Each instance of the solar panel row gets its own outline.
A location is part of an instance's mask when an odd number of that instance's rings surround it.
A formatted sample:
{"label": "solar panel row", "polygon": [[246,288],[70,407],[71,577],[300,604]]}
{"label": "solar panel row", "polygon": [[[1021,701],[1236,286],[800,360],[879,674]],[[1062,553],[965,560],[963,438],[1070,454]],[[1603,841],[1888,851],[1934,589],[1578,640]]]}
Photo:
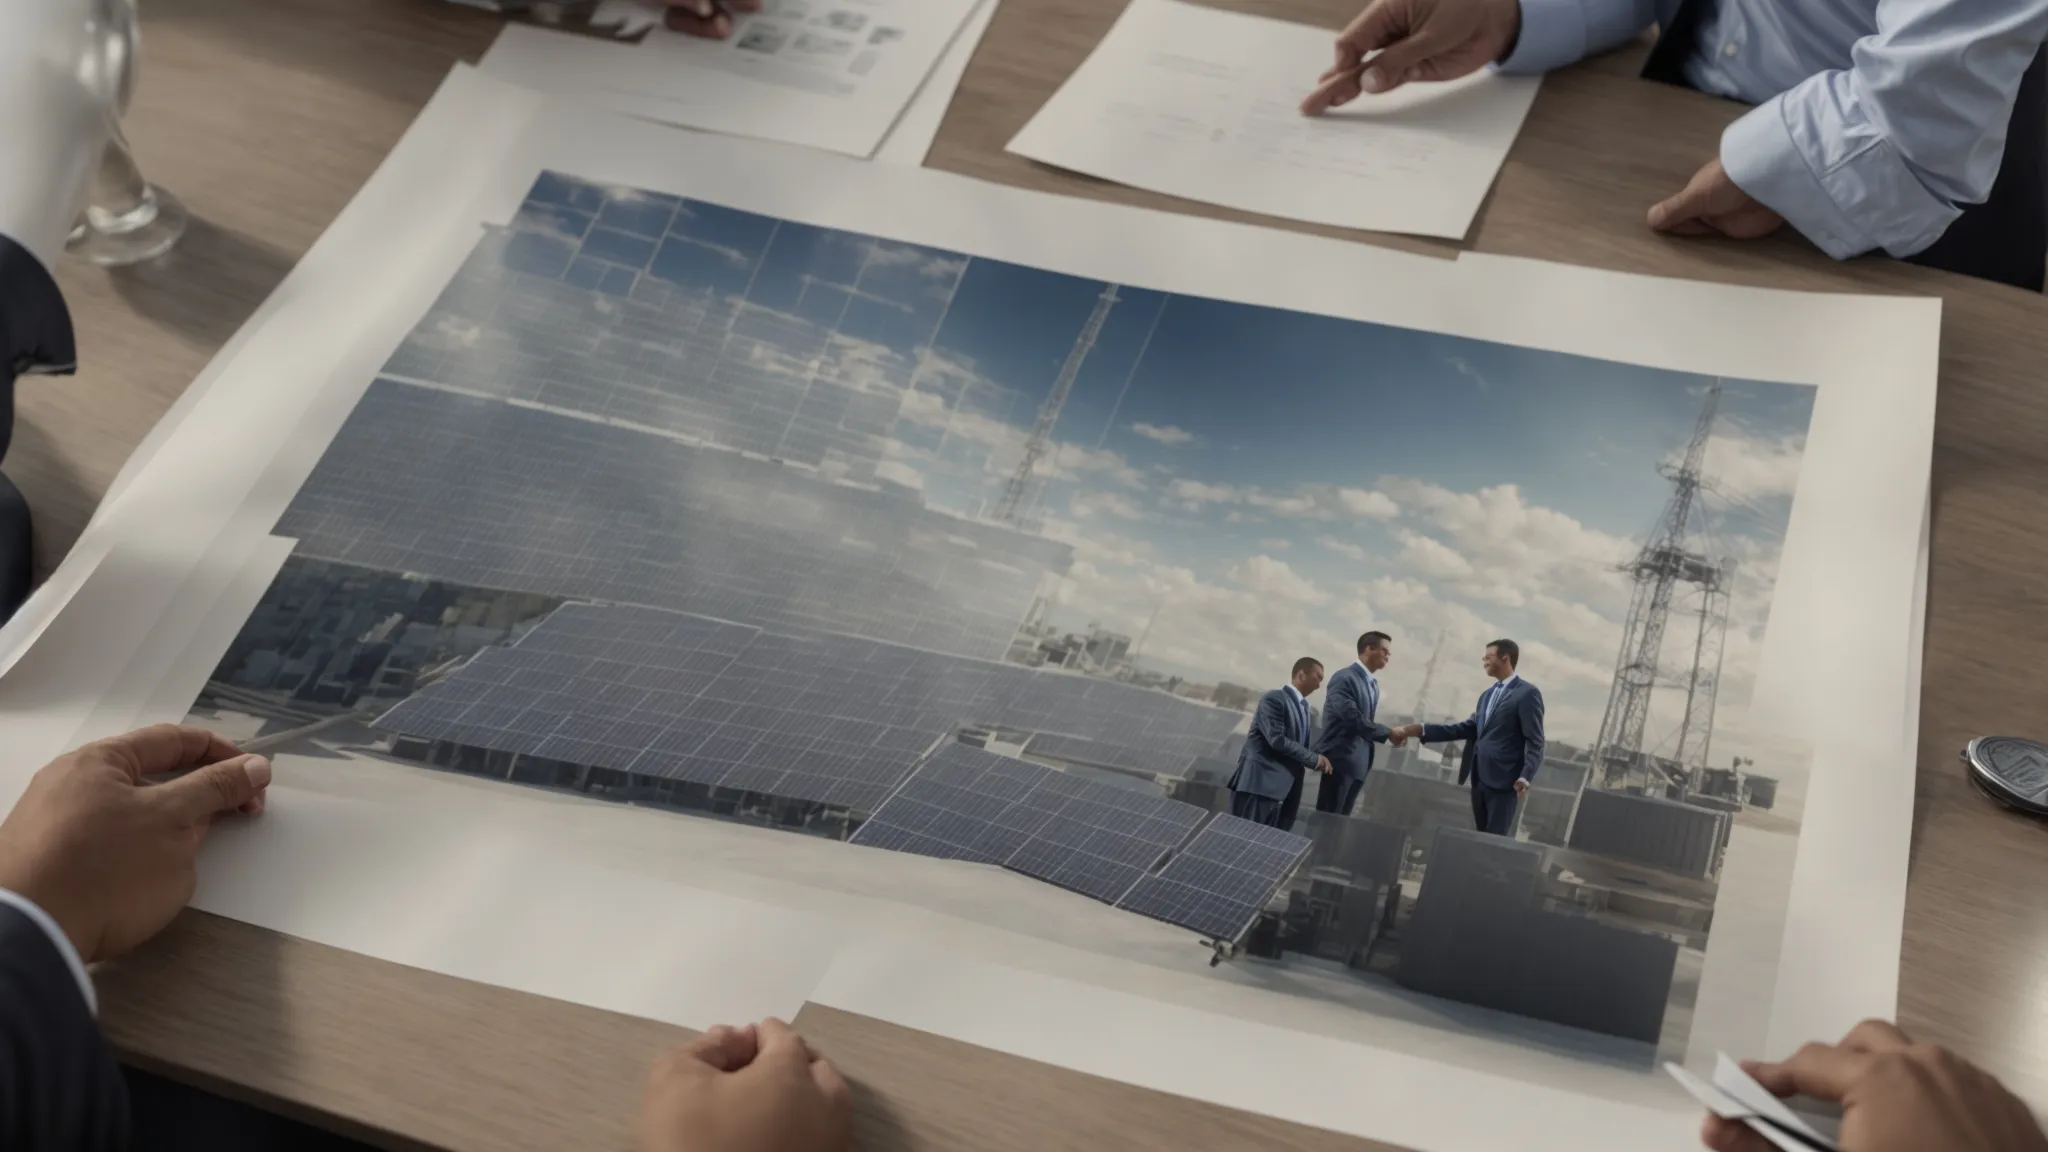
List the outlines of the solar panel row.
{"label": "solar panel row", "polygon": [[1283,881],[1314,846],[1311,840],[1220,813],[1157,874],[1144,876],[1117,904],[1121,908],[1192,929],[1219,940],[1235,940],[1243,934]]}
{"label": "solar panel row", "polygon": [[950,656],[848,636],[780,634],[718,620],[641,607],[571,604],[561,607],[512,646],[485,650],[450,675],[396,705],[375,723],[384,731],[662,779],[679,780],[873,812],[921,755],[944,735],[974,724],[1026,728],[1051,716],[1064,727],[1099,723],[1117,732],[1179,732],[1236,721],[1236,716],[1133,686]]}
{"label": "solar panel row", "polygon": [[1195,830],[1205,815],[1200,809],[1160,797],[1131,793],[953,742],[940,748],[852,837],[855,844],[998,865],[1112,904]]}

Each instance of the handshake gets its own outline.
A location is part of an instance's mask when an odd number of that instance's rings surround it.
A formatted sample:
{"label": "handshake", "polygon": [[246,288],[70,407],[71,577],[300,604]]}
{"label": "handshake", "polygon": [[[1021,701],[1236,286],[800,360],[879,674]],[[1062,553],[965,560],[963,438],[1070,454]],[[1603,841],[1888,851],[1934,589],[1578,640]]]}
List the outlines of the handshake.
{"label": "handshake", "polygon": [[1423,733],[1423,726],[1419,724],[1409,724],[1391,729],[1388,741],[1393,746],[1401,748],[1409,739],[1420,740]]}

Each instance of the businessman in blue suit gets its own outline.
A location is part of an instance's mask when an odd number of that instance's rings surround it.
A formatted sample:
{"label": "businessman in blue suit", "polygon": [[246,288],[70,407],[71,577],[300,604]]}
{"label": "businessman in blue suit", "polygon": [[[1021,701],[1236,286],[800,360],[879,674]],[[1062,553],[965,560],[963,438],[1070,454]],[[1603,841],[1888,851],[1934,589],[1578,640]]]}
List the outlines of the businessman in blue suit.
{"label": "businessman in blue suit", "polygon": [[1329,759],[1310,748],[1311,714],[1306,697],[1319,689],[1325,676],[1321,662],[1305,656],[1294,664],[1290,684],[1264,694],[1259,703],[1236,769],[1227,785],[1232,793],[1232,815],[1286,831],[1291,827],[1306,771],[1312,768],[1326,775],[1332,771]]}
{"label": "businessman in blue suit", "polygon": [[1466,741],[1458,782],[1471,781],[1473,810],[1478,831],[1504,836],[1512,834],[1517,803],[1528,789],[1542,763],[1544,748],[1544,706],[1540,690],[1518,676],[1519,646],[1505,638],[1487,645],[1482,666],[1496,683],[1482,694],[1471,718],[1457,724],[1409,725],[1396,730],[1396,734],[1430,743]]}
{"label": "businessman in blue suit", "polygon": [[1386,632],[1369,631],[1357,639],[1358,660],[1332,674],[1327,682],[1323,728],[1316,748],[1332,765],[1331,773],[1322,777],[1315,808],[1319,811],[1350,816],[1375,758],[1374,744],[1389,742],[1394,732],[1375,721],[1381,690],[1375,675],[1391,661],[1391,639]]}

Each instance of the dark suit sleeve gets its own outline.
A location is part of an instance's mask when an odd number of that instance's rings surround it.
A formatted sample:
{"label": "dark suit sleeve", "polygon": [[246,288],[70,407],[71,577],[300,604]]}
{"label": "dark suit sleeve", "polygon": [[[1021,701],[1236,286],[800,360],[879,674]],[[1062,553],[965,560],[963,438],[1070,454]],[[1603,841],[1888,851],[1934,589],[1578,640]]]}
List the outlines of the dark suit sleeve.
{"label": "dark suit sleeve", "polygon": [[1363,703],[1355,686],[1357,682],[1355,677],[1347,675],[1334,679],[1327,694],[1327,702],[1324,716],[1322,748],[1342,747],[1349,739],[1352,733],[1366,730]]}
{"label": "dark suit sleeve", "polygon": [[0,1147],[13,1152],[110,1152],[127,1148],[129,1119],[127,1091],[117,1064],[99,1032],[72,970],[56,946],[35,921],[12,905],[0,904]]}
{"label": "dark suit sleeve", "polygon": [[1268,697],[1262,701],[1255,722],[1260,737],[1274,754],[1303,767],[1313,767],[1318,761],[1318,754],[1290,736],[1291,722],[1287,714],[1289,702],[1283,698]]}
{"label": "dark suit sleeve", "polygon": [[1477,731],[1477,711],[1465,721],[1454,724],[1424,724],[1421,740],[1425,743],[1443,743],[1472,739]]}
{"label": "dark suit sleeve", "polygon": [[1544,722],[1544,703],[1540,691],[1531,686],[1521,702],[1519,720],[1524,739],[1523,763],[1519,775],[1520,780],[1532,782],[1543,760],[1545,747]]}

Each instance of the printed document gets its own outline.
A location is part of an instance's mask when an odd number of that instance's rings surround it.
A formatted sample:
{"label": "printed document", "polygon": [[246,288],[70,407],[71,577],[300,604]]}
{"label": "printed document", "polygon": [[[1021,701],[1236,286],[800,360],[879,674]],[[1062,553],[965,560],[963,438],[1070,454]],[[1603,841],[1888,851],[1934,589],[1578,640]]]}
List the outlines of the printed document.
{"label": "printed document", "polygon": [[1366,96],[1316,119],[1302,116],[1297,108],[1333,60],[1333,31],[1210,9],[1172,0],[1134,0],[1100,46],[1011,143],[1008,150],[1041,162],[1148,190],[1257,213],[1334,226],[1462,239],[1469,227],[1533,101],[1539,80],[1484,72],[1447,84],[1410,84],[1384,96]]}
{"label": "printed document", "polygon": [[655,26],[639,43],[628,44],[517,25],[507,26],[481,64],[486,72],[528,87],[679,126],[803,145],[863,158],[872,156],[959,35],[977,0],[766,0],[761,13],[735,13],[733,34],[723,40],[701,40]]}

